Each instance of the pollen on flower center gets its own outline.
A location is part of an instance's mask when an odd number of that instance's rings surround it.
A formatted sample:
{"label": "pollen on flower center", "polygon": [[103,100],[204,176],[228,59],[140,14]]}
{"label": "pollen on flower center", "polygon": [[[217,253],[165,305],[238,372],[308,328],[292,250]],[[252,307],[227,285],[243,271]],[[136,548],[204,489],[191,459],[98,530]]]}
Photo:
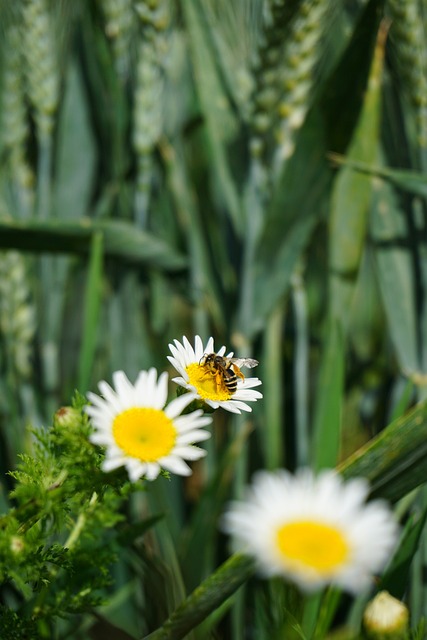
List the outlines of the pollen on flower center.
{"label": "pollen on flower center", "polygon": [[339,567],[347,560],[350,550],[348,542],[341,531],[333,526],[313,521],[298,521],[288,523],[280,527],[277,532],[277,545],[284,559],[302,564],[320,573],[329,574]]}
{"label": "pollen on flower center", "polygon": [[220,374],[217,375],[207,367],[196,363],[191,363],[185,368],[189,378],[189,383],[195,387],[200,397],[205,400],[220,401],[225,401],[230,399],[233,395],[226,387]]}
{"label": "pollen on flower center", "polygon": [[174,424],[163,411],[157,409],[141,407],[135,407],[124,411],[116,416],[113,423],[112,432],[117,445],[129,455],[146,462],[154,462],[169,454],[175,445],[177,433]]}

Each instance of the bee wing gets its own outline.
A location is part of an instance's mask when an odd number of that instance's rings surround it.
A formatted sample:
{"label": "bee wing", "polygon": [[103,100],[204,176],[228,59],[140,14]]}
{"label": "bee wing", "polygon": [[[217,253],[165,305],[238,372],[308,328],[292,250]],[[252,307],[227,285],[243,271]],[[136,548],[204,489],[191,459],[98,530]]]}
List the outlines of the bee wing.
{"label": "bee wing", "polygon": [[231,363],[235,365],[240,368],[241,367],[253,368],[254,367],[258,365],[258,361],[254,359],[250,358],[231,358]]}

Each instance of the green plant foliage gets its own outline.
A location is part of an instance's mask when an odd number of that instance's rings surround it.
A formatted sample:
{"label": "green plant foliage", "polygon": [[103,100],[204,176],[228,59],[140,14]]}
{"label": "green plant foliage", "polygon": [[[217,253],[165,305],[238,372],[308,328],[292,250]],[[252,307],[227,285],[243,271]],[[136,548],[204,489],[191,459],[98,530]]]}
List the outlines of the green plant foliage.
{"label": "green plant foliage", "polygon": [[[57,617],[89,610],[103,602],[105,597],[105,588],[111,584],[111,568],[116,558],[119,541],[115,527],[125,519],[119,508],[132,487],[118,476],[112,483],[107,485],[99,468],[100,455],[87,438],[90,428],[87,418],[81,413],[85,398],[77,396],[73,406],[58,409],[52,428],[33,433],[36,438],[33,455],[23,454],[16,470],[10,473],[16,484],[10,495],[12,509],[0,517],[0,582],[5,593],[12,589],[18,599],[16,613],[36,629],[50,628]],[[4,623],[12,624],[14,617],[9,611]],[[26,624],[22,623],[20,631],[23,635]],[[132,535],[140,535],[142,531],[137,529]]]}

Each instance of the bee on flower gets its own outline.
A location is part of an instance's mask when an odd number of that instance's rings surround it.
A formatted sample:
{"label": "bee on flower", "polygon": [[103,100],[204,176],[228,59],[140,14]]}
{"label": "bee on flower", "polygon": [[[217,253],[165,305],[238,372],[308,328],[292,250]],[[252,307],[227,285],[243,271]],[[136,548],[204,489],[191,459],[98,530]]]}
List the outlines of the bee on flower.
{"label": "bee on flower", "polygon": [[184,335],[182,342],[174,339],[174,344],[168,344],[172,355],[167,358],[180,375],[172,380],[185,388],[196,398],[201,400],[214,409],[222,408],[234,413],[239,413],[252,410],[248,402],[253,402],[262,398],[262,394],[253,388],[262,384],[260,379],[253,377],[246,378],[240,367],[252,368],[258,364],[256,360],[249,358],[234,358],[233,352],[226,354],[226,347],[222,346],[216,353],[214,347],[214,339],[210,337],[205,347],[200,336],[196,335],[194,348]]}

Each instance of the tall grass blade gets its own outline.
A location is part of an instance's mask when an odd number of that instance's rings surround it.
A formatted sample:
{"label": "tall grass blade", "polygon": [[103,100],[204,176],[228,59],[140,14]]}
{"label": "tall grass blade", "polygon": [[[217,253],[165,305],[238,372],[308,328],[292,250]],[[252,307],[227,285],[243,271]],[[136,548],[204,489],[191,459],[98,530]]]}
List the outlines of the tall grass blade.
{"label": "tall grass blade", "polygon": [[80,217],[87,214],[94,186],[95,168],[97,157],[94,135],[91,126],[88,99],[83,81],[82,73],[75,59],[72,59],[68,66],[65,79],[64,97],[59,114],[58,123],[57,148],[55,166],[55,180],[53,185],[52,208],[55,216],[66,219]]}
{"label": "tall grass blade", "polygon": [[97,345],[97,333],[102,294],[103,264],[103,238],[102,233],[98,232],[93,235],[89,266],[85,293],[81,351],[80,352],[78,376],[78,387],[81,392],[87,391],[90,387],[90,382],[92,367]]}
{"label": "tall grass blade", "polygon": [[367,175],[381,178],[402,190],[422,197],[427,197],[427,186],[425,178],[425,174],[415,171],[406,169],[395,169],[386,167],[376,164],[371,164],[361,161],[353,159],[349,159],[340,154],[331,152],[327,155],[335,165],[345,165],[354,170]]}
{"label": "tall grass blade", "polygon": [[371,496],[379,496],[394,502],[398,500],[414,489],[427,481],[427,403],[420,403],[404,416],[393,422],[378,435],[363,446],[339,465],[338,469],[345,478],[359,476],[367,478],[371,485]]}
{"label": "tall grass blade", "polygon": [[419,545],[421,535],[422,535],[427,518],[427,509],[422,513],[410,518],[406,524],[403,532],[401,541],[397,550],[393,557],[392,561],[383,575],[379,585],[379,590],[386,590],[398,599],[403,599],[405,592],[405,586],[408,580],[412,561]]}
{"label": "tall grass blade", "polygon": [[321,469],[325,467],[334,467],[338,460],[341,437],[342,406],[344,386],[344,348],[342,332],[340,327],[336,321],[331,320],[324,348],[319,374],[317,388],[313,433],[311,458],[316,469]]}
{"label": "tall grass blade", "polygon": [[44,220],[31,219],[24,222],[0,220],[0,248],[6,248],[15,247],[24,251],[37,252],[87,254],[90,249],[93,232],[100,231],[104,236],[105,252],[107,256],[122,259],[123,261],[173,271],[183,270],[187,264],[186,258],[168,244],[149,233],[135,228],[131,223],[117,220],[92,220],[80,217],[78,221]]}
{"label": "tall grass blade", "polygon": [[240,554],[234,554],[208,578],[179,606],[161,628],[147,636],[144,640],[178,640],[185,637],[187,633],[205,619],[207,615],[213,611],[241,586],[254,572],[255,568],[253,559]]}

